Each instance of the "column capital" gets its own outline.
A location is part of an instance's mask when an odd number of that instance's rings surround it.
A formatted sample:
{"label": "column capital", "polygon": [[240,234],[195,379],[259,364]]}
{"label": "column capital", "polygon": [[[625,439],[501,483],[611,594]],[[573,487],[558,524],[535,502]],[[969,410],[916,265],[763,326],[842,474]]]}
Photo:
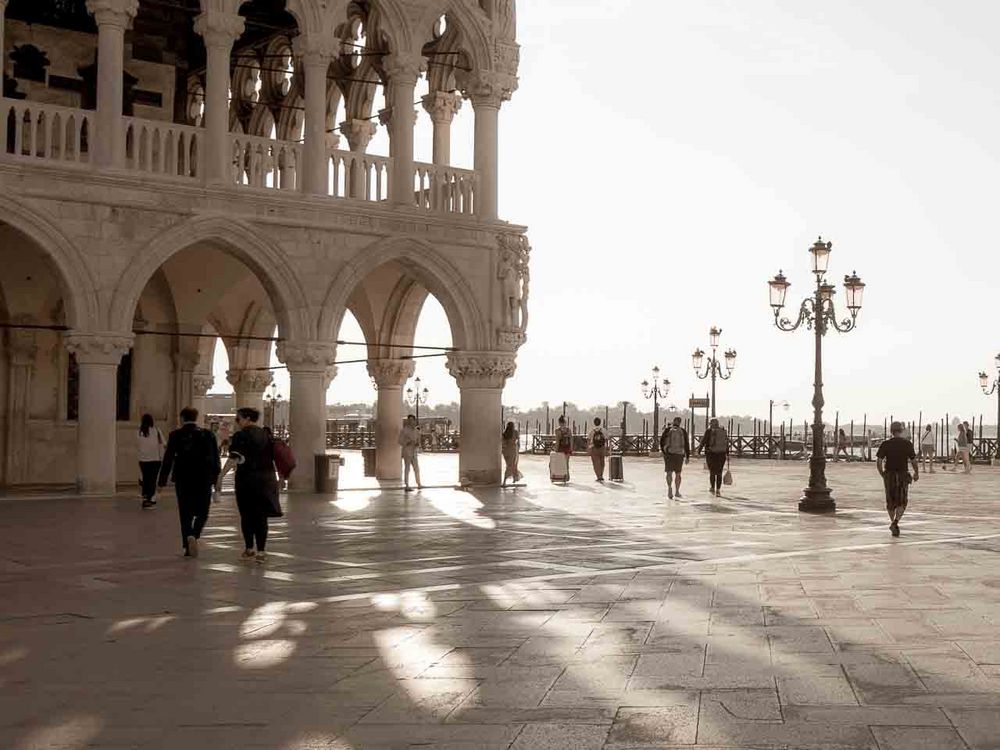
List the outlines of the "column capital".
{"label": "column capital", "polygon": [[110,333],[80,333],[72,332],[66,334],[65,343],[68,351],[76,356],[78,364],[87,364],[117,366],[133,344],[133,336]]}
{"label": "column capital", "polygon": [[367,366],[369,375],[375,381],[377,388],[400,388],[415,373],[415,362],[410,359],[374,359],[368,361]]}
{"label": "column capital", "polygon": [[456,380],[460,388],[502,389],[508,378],[514,375],[516,368],[516,357],[512,352],[496,351],[480,351],[478,352],[450,352],[447,357],[447,366],[450,373]]}
{"label": "column capital", "polygon": [[396,53],[383,57],[382,62],[382,67],[388,77],[390,85],[396,83],[415,85],[422,72],[427,69],[427,62],[423,55],[408,53]]}
{"label": "column capital", "polygon": [[352,119],[341,123],[339,127],[341,133],[347,140],[351,151],[360,152],[364,152],[377,130],[377,125],[373,122],[369,120],[359,119]]}
{"label": "column capital", "polygon": [[218,47],[231,48],[233,44],[243,33],[245,26],[244,18],[240,15],[219,10],[205,10],[196,17],[194,23],[194,30],[203,37],[206,48]]}
{"label": "column capital", "polygon": [[436,91],[424,96],[421,100],[425,109],[430,116],[433,124],[450,124],[461,107],[462,99],[460,95],[454,92]]}
{"label": "column capital", "polygon": [[301,59],[304,65],[309,66],[329,65],[332,60],[337,56],[337,40],[328,35],[322,34],[301,34],[292,40],[293,54]]}
{"label": "column capital", "polygon": [[[98,26],[110,26],[119,28],[123,30],[129,28],[138,11],[138,0],[86,0],[87,10],[94,16]],[[0,0],[0,8],[7,3]]]}
{"label": "column capital", "polygon": [[196,374],[192,377],[191,384],[192,398],[204,398],[207,394],[214,384],[214,376],[205,374]]}
{"label": "column capital", "polygon": [[277,345],[277,355],[279,360],[288,367],[289,372],[310,372],[325,374],[333,367],[336,361],[336,343],[323,341],[279,341]]}
{"label": "column capital", "polygon": [[227,381],[237,390],[244,390],[250,392],[264,392],[273,380],[273,373],[269,370],[253,370],[229,369],[226,374]]}
{"label": "column capital", "polygon": [[518,79],[507,72],[475,70],[460,75],[456,74],[463,96],[471,100],[474,108],[492,108],[499,109],[503,102],[511,99],[513,92],[518,88]]}

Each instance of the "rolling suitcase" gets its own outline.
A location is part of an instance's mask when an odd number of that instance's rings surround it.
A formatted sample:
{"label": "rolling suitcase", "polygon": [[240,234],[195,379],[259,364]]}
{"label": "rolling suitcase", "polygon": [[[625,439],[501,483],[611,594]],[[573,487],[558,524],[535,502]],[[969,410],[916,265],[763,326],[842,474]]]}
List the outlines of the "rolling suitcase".
{"label": "rolling suitcase", "polygon": [[554,451],[549,454],[549,464],[550,478],[553,483],[557,482],[566,483],[569,481],[569,477],[568,456],[563,453]]}
{"label": "rolling suitcase", "polygon": [[623,482],[623,456],[619,454],[610,455],[608,464],[609,476],[610,481]]}

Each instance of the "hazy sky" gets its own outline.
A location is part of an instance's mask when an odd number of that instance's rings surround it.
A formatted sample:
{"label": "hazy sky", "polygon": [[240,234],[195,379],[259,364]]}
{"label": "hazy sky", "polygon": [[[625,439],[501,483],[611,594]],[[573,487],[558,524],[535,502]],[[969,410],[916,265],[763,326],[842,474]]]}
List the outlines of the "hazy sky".
{"label": "hazy sky", "polygon": [[[773,326],[765,282],[781,267],[792,282],[788,300],[795,305],[811,286],[808,249],[818,233],[834,242],[830,274],[836,282],[855,268],[869,286],[857,331],[827,336],[825,377],[828,414],[861,420],[862,414],[984,414],[992,421],[996,406],[980,393],[976,376],[1000,350],[995,321],[998,262],[995,221],[1000,170],[1000,50],[992,37],[1000,26],[1000,5],[964,0],[880,0],[876,2],[797,0],[531,0],[518,5],[519,40],[522,46],[520,89],[501,112],[501,215],[527,225],[533,249],[529,342],[518,355],[518,374],[507,386],[504,402],[522,405],[568,400],[583,404],[641,400],[638,384],[656,363],[675,385],[669,401],[683,406],[692,391],[703,394],[707,385],[693,376],[689,356],[714,323],[723,329],[722,345],[739,350],[736,375],[720,386],[720,412],[766,415],[768,398],[787,399],[797,420],[810,413],[813,340],[808,332],[780,333]],[[372,394],[363,366],[342,367],[329,400],[371,400]],[[439,360],[418,365],[434,401],[457,399],[457,389]],[[429,306],[421,320],[417,343],[449,343],[441,307]],[[456,162],[467,165],[471,154],[471,108],[466,103],[455,134]],[[416,158],[429,153],[429,128],[423,115]]]}

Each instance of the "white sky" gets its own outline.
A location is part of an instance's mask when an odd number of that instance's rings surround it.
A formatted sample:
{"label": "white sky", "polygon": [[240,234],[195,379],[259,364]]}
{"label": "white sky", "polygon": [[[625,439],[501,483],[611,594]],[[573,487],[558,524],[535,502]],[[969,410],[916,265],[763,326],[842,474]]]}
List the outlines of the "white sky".
{"label": "white sky", "polygon": [[[567,400],[583,404],[641,400],[638,384],[656,363],[674,384],[674,404],[707,387],[691,373],[690,352],[707,346],[707,330],[713,323],[723,329],[722,346],[739,350],[738,370],[720,389],[720,412],[766,415],[768,398],[790,400],[796,420],[810,414],[813,344],[809,332],[779,333],[772,323],[765,282],[781,267],[793,283],[788,300],[795,305],[810,285],[808,248],[818,233],[834,241],[830,275],[837,281],[855,268],[868,285],[858,330],[848,335],[830,334],[825,343],[827,416],[839,408],[842,421],[872,415],[984,414],[992,422],[996,406],[979,392],[976,374],[992,365],[1000,343],[994,334],[998,259],[994,227],[1000,170],[1000,49],[992,37],[1000,26],[1000,5],[968,0],[882,0],[878,2],[799,0],[522,0],[517,9],[522,52],[520,89],[501,112],[501,215],[527,225],[533,249],[529,341],[519,354],[517,376],[508,383],[504,402],[523,406]],[[373,399],[363,365],[343,366],[329,393],[331,402]],[[433,401],[457,399],[457,389],[438,359],[418,365]],[[445,318],[437,305],[422,315],[417,343],[449,343]],[[471,162],[471,107],[466,103],[454,132],[456,164]],[[430,125],[422,112],[416,158],[429,159]]]}

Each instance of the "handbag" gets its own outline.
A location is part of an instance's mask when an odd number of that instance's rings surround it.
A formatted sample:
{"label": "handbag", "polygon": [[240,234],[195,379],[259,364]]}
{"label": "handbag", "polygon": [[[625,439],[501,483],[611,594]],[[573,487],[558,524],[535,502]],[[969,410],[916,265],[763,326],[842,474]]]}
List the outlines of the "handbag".
{"label": "handbag", "polygon": [[728,468],[723,475],[723,484],[730,487],[733,483],[733,478],[730,470]]}
{"label": "handbag", "polygon": [[272,475],[270,479],[265,481],[264,493],[265,495],[265,515],[269,518],[278,518],[283,516],[283,510],[281,506],[278,483],[276,479]]}

